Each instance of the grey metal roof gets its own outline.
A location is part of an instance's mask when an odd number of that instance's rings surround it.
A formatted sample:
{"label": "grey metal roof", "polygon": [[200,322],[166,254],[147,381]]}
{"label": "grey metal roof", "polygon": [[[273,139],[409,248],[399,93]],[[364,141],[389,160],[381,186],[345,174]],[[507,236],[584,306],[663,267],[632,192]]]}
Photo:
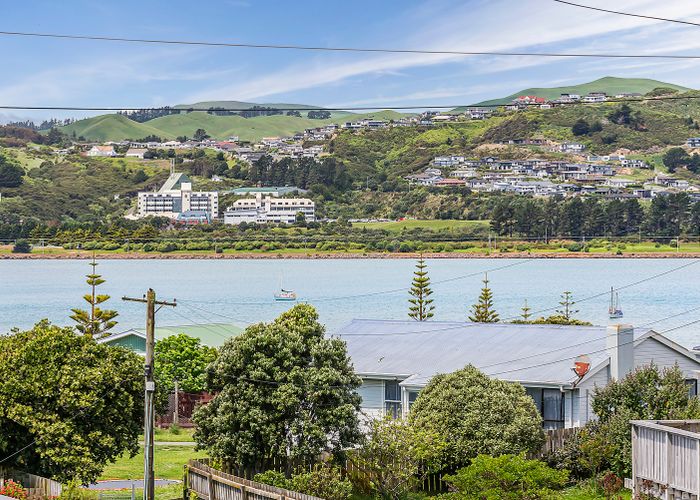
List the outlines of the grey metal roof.
{"label": "grey metal roof", "polygon": [[525,325],[502,323],[421,322],[356,319],[333,334],[345,340],[356,371],[362,375],[395,376],[406,379],[404,385],[424,386],[434,374],[451,372],[471,364],[493,377],[505,380],[546,384],[569,384],[578,378],[573,371],[574,358],[585,353],[590,357],[592,368],[609,359],[605,349],[606,326]]}

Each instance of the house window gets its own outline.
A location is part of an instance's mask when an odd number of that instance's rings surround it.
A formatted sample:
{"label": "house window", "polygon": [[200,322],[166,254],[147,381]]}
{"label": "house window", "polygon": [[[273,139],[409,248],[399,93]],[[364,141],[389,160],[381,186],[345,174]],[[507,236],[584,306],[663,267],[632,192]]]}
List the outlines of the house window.
{"label": "house window", "polygon": [[697,397],[698,395],[698,380],[696,379],[686,379],[685,382],[688,388],[688,393],[689,397]]}
{"label": "house window", "polygon": [[408,403],[409,411],[412,406],[416,400],[419,394],[419,391],[409,391],[408,394]]}
{"label": "house window", "polygon": [[398,381],[387,381],[384,382],[385,394],[384,396],[385,408],[386,413],[394,418],[399,418],[401,415],[401,389]]}
{"label": "house window", "polygon": [[533,388],[529,387],[525,389],[527,393],[532,398],[542,417],[543,421],[543,428],[550,429],[563,428],[565,423],[564,394],[558,389]]}

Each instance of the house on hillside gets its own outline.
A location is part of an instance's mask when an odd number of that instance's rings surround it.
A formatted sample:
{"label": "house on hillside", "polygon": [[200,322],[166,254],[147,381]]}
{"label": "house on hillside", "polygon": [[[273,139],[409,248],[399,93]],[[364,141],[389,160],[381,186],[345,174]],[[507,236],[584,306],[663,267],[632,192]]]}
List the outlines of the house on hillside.
{"label": "house on hillside", "polygon": [[124,157],[133,157],[143,159],[145,154],[148,150],[145,148],[129,148],[126,153]]}
{"label": "house on hillside", "polygon": [[[168,337],[183,334],[199,339],[202,345],[210,347],[219,348],[230,338],[236,337],[243,332],[242,328],[232,324],[218,323],[200,324],[173,326],[155,327],[155,340],[158,341]],[[97,340],[98,343],[127,348],[141,355],[145,355],[146,343],[145,329],[131,329],[119,333],[115,333]]]}
{"label": "house on hillside", "polygon": [[[362,320],[358,319],[337,331],[335,335],[345,341],[356,372],[362,378],[361,395],[363,412],[370,416],[379,416],[387,412],[396,415],[406,415],[421,391],[435,374],[452,372],[471,364],[492,377],[522,384],[535,402],[548,429],[579,427],[595,417],[591,405],[594,388],[603,386],[613,379],[620,379],[636,368],[653,363],[662,368],[678,365],[684,373],[691,394],[697,395],[700,353],[696,354],[654,331],[634,330],[631,325],[597,326],[527,325],[507,323],[481,323]],[[577,360],[581,376],[574,371]]]}
{"label": "house on hillside", "polygon": [[116,157],[117,155],[116,151],[115,151],[113,146],[109,145],[96,145],[86,152],[87,156],[92,157]]}

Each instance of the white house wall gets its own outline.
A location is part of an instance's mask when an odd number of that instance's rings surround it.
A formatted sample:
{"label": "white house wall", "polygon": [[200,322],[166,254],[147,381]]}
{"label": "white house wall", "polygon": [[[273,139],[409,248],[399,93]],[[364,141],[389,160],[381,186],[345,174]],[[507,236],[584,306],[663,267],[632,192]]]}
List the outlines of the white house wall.
{"label": "white house wall", "polygon": [[700,363],[694,361],[680,354],[657,340],[652,338],[648,338],[635,347],[634,358],[635,368],[653,364],[661,368],[671,368],[677,364],[684,374],[686,378],[696,378],[695,371],[700,369]]}
{"label": "white house wall", "polygon": [[361,407],[364,414],[369,417],[373,418],[382,416],[384,405],[384,381],[377,379],[363,379],[362,384],[357,392],[362,397]]}

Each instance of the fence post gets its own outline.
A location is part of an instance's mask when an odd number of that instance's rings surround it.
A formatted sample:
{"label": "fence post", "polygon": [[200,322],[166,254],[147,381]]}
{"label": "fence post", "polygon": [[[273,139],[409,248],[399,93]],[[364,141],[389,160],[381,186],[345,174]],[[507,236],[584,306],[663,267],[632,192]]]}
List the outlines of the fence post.
{"label": "fence post", "polygon": [[243,485],[242,484],[240,488],[241,492],[241,500],[246,500],[247,496],[247,491],[245,486]]}
{"label": "fence post", "polygon": [[183,468],[184,469],[183,476],[183,500],[188,500],[189,495],[188,492],[188,473],[189,469],[187,464],[185,464]]}

